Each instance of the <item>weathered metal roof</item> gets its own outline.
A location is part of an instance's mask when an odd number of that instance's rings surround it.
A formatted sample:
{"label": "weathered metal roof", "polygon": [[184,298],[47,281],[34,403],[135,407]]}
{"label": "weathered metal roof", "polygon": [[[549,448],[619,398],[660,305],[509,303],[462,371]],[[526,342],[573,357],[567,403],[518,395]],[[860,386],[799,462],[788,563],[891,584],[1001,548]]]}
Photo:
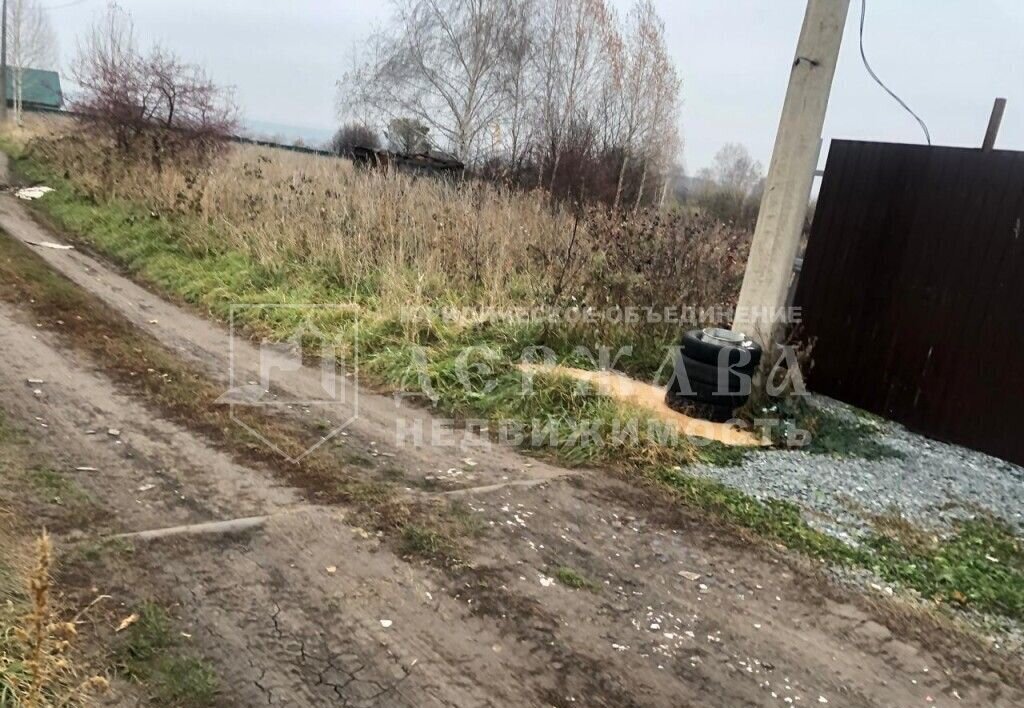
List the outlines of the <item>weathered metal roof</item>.
{"label": "weathered metal roof", "polygon": [[[22,70],[22,99],[25,104],[31,104],[35,106],[57,110],[64,106],[59,74],[55,71],[26,68]],[[13,67],[7,66],[6,97],[8,102],[12,102],[14,97],[14,77],[15,71]]]}

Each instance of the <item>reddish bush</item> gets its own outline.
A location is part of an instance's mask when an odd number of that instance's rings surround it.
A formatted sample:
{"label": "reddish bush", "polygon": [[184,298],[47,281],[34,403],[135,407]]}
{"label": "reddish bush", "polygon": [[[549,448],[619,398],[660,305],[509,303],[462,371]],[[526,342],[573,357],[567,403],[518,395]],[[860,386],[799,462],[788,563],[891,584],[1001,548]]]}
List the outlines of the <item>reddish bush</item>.
{"label": "reddish bush", "polygon": [[237,111],[229,92],[213,83],[200,67],[186,63],[167,50],[156,47],[144,55],[135,44],[130,16],[113,4],[102,20],[96,23],[80,45],[71,73],[82,90],[71,106],[89,128],[108,138],[124,157],[149,158],[159,171],[165,160],[207,158],[220,148],[237,127]]}

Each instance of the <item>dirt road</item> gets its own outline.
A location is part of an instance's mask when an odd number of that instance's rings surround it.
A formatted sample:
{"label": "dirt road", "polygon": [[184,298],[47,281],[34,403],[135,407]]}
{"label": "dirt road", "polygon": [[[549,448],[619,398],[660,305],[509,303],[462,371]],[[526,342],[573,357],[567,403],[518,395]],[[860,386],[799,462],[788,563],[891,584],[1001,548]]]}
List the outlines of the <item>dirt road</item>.
{"label": "dirt road", "polygon": [[[457,492],[483,533],[470,543],[471,568],[451,572],[401,558],[349,519],[346,507],[312,505],[309,495],[285,485],[279,468],[243,465],[198,433],[164,418],[158,409],[114,383],[95,362],[63,346],[57,334],[38,327],[26,310],[0,304],[0,400],[4,409],[57,457],[59,466],[110,513],[82,528],[63,528],[63,542],[71,545],[107,535],[242,519],[244,528],[202,527],[135,542],[136,552],[93,583],[109,594],[149,592],[172,600],[194,643],[218,667],[223,705],[470,706],[711,706],[828,704],[841,706],[1022,705],[1024,693],[1013,677],[953,635],[914,632],[898,616],[830,587],[797,561],[681,513],[669,513],[601,471],[568,471],[454,432],[441,442],[396,445],[396,424],[431,431],[430,412],[363,390],[357,420],[333,441],[367,472],[417,495]],[[35,249],[55,269],[108,304],[226,389],[230,350],[226,329],[153,295],[80,250]],[[22,203],[0,196],[0,227],[23,242],[61,241],[32,221]],[[320,387],[319,369],[303,368],[276,380],[281,400],[299,400]],[[249,344],[235,342],[236,378],[258,378],[258,352]],[[558,568],[572,569],[587,585],[574,590],[553,579]],[[310,411],[309,422],[344,418],[346,410]],[[281,415],[307,415],[300,406],[281,409]]]}

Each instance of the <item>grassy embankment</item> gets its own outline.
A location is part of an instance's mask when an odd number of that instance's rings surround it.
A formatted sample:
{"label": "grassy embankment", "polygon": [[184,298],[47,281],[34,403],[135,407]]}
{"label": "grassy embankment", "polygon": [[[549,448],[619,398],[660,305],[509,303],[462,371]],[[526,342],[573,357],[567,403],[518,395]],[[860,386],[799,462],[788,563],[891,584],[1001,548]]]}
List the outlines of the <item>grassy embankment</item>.
{"label": "grassy embankment", "polygon": [[[429,305],[438,301],[496,307],[520,297],[539,297],[580,270],[594,271],[594,259],[552,268],[555,280],[530,280],[527,248],[510,257],[507,243],[487,245],[486,251],[507,261],[497,272],[480,260],[462,270],[473,239],[460,245],[456,258],[444,266],[449,247],[440,242],[463,231],[429,231],[428,224],[466,218],[462,225],[482,238],[486,199],[495,199],[507,209],[511,199],[536,199],[496,193],[455,194],[456,187],[352,173],[331,162],[284,166],[260,151],[236,154],[201,180],[205,184],[189,197],[187,177],[162,176],[184,190],[168,203],[173,188],[146,183],[145,175],[129,174],[118,189],[103,191],[101,177],[82,177],[73,184],[55,169],[56,147],[34,150],[17,161],[20,170],[57,188],[37,205],[55,223],[159,289],[225,318],[235,302],[315,303],[352,301],[357,307],[343,312],[307,312],[326,330],[350,327],[358,311],[362,361],[375,378],[392,386],[417,387],[420,372],[410,365],[414,346],[425,351],[429,381],[441,407],[455,414],[518,420],[528,429],[538,420],[557,426],[562,440],[571,435],[573,420],[597,420],[606,432],[631,413],[562,379],[540,377],[531,396],[523,396],[514,366],[523,347],[543,343],[563,356],[563,363],[593,365],[573,358],[573,348],[584,341],[635,341],[629,328],[605,327],[589,333],[573,326],[500,321],[448,322]],[[1012,532],[991,521],[965,525],[951,540],[914,542],[880,532],[855,549],[808,527],[795,506],[780,502],[761,502],[722,485],[685,474],[685,465],[697,459],[734,460],[734,453],[682,439],[671,445],[628,439],[617,444],[550,450],[566,462],[602,462],[687,504],[814,557],[836,563],[870,568],[887,580],[900,582],[930,597],[1018,618],[1024,617],[1024,555]],[[382,263],[365,262],[354,271],[335,249],[351,232],[370,228],[368,213],[391,213],[376,225],[394,239]],[[487,351],[489,389],[481,373],[467,388],[457,374],[458,355],[468,346]],[[300,319],[292,309],[288,314],[246,321],[253,335],[287,338]],[[636,374],[653,373],[656,349],[671,339],[670,328],[659,328],[660,334],[641,334],[640,355],[630,366]],[[828,454],[865,440],[859,423],[849,429],[825,427]],[[324,225],[290,223],[288,215],[323,214],[314,196],[324,188],[336,202]],[[400,534],[415,547],[433,548],[443,537],[409,523]],[[540,223],[560,223],[568,234],[579,230],[564,214],[519,208],[523,213],[543,216]],[[249,194],[221,172],[254,180]],[[542,237],[556,241],[555,251],[567,246],[565,234],[549,231]],[[623,291],[614,284],[628,278],[621,272],[602,283],[609,292]],[[865,455],[887,454],[868,444]],[[388,201],[397,199],[406,207],[403,212]],[[518,211],[511,223],[527,223]],[[434,192],[428,209],[419,204]],[[364,238],[362,249],[376,248]],[[352,259],[370,258],[351,251]]]}

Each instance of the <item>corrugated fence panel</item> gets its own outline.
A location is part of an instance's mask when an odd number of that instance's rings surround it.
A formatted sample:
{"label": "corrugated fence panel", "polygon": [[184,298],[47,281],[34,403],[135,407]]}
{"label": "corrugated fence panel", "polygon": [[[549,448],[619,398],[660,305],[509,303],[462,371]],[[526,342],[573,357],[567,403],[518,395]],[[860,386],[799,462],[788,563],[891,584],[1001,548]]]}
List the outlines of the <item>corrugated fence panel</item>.
{"label": "corrugated fence panel", "polygon": [[832,141],[795,300],[802,310],[804,336],[814,342],[809,384],[815,390],[895,420],[932,437],[969,446],[1024,464],[1024,187],[1024,153],[853,141]]}

